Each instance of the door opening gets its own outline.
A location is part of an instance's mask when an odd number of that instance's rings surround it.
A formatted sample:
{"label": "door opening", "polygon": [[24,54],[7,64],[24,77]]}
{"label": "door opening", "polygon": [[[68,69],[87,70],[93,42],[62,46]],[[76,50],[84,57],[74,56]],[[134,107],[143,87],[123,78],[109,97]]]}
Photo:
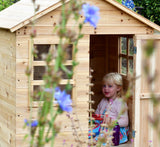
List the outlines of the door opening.
{"label": "door opening", "polygon": [[[112,72],[117,72],[121,74],[123,78],[123,88],[126,92],[128,85],[127,75],[129,74],[129,71],[133,72],[133,52],[134,54],[133,48],[134,50],[133,43],[133,35],[127,36],[129,35],[91,35],[90,38],[90,68],[93,69],[92,77],[93,77],[91,81],[94,85],[91,89],[94,93],[91,97],[94,102],[95,100],[95,102],[92,106],[92,108],[96,110],[97,106],[103,97],[104,97],[102,93],[102,79],[105,74]],[[134,98],[131,98],[127,103],[128,107],[129,119],[130,134],[132,134],[132,112],[133,104],[132,99]]]}

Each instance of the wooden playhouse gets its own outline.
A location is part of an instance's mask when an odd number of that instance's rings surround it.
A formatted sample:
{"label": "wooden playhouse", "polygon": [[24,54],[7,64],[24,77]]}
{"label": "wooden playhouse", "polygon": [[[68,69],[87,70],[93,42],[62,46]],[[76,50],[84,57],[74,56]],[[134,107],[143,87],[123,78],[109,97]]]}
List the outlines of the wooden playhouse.
{"label": "wooden playhouse", "polygon": [[[154,115],[156,111],[150,101],[149,89],[142,69],[143,67],[143,43],[147,40],[152,39],[156,40],[156,48],[160,48],[160,37],[158,34],[160,27],[131,10],[120,4],[114,0],[87,0],[85,1],[100,8],[100,18],[97,29],[95,29],[88,24],[85,25],[83,29],[84,37],[79,43],[79,51],[77,55],[77,59],[80,63],[76,68],[74,78],[70,81],[74,86],[72,93],[73,99],[77,106],[76,108],[82,129],[85,135],[85,139],[87,140],[88,125],[88,103],[89,97],[88,93],[90,88],[88,87],[89,79],[89,70],[91,67],[94,71],[92,74],[92,82],[95,86],[91,89],[95,94],[92,98],[97,103],[92,107],[96,108],[97,105],[102,97],[101,92],[101,80],[105,73],[112,72],[118,72],[123,75],[125,85],[127,85],[126,79],[130,72],[135,72],[137,76],[141,76],[136,81],[134,87],[134,94],[132,98],[129,102],[130,131],[131,137],[135,140],[132,144],[133,147],[147,147],[151,144],[155,147],[160,146],[157,135],[147,120],[148,115]],[[25,74],[25,70],[30,58],[29,53],[31,49],[30,33],[32,28],[30,21],[34,18],[36,19],[35,27],[37,31],[37,36],[34,40],[34,44],[39,50],[40,54],[48,52],[49,47],[58,45],[58,39],[55,33],[53,35],[53,28],[58,23],[61,5],[60,0],[36,0],[40,5],[40,10],[34,15],[33,10],[33,6],[30,0],[21,0],[8,8],[0,12],[0,96],[0,147],[23,147],[28,145],[23,143],[23,137],[26,132],[23,128],[24,123],[24,119],[29,117],[28,81]],[[56,141],[56,146],[62,146],[63,138],[68,142],[68,146],[74,142],[69,121],[65,115],[60,117],[61,127],[61,131]],[[42,84],[43,84],[42,77],[45,64],[42,60],[39,54],[39,59],[33,59],[33,68],[34,70],[31,82],[33,89]],[[156,71],[160,77],[160,65],[159,61],[160,55],[160,49],[157,49],[151,61],[153,74]],[[160,95],[160,78],[158,78],[153,86],[157,95]],[[35,101],[33,107],[36,117],[37,106],[37,102]],[[67,62],[68,67],[71,66],[72,55]],[[62,86],[66,84],[67,79],[63,78],[61,82]],[[73,22],[71,21],[68,26],[72,28]]]}

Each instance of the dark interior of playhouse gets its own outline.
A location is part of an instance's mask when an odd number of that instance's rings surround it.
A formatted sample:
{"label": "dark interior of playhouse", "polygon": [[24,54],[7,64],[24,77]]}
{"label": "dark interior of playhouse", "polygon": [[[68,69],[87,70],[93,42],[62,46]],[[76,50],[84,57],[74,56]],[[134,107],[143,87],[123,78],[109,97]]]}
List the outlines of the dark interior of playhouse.
{"label": "dark interior of playhouse", "polygon": [[[90,67],[93,71],[92,73],[92,77],[91,81],[94,85],[91,90],[95,93],[91,96],[92,100],[96,102],[91,106],[96,110],[97,106],[102,98],[103,98],[102,89],[102,79],[105,74],[112,72],[117,72],[121,74],[123,79],[123,89],[124,93],[125,93],[128,87],[128,75],[133,74],[134,64],[133,66],[134,60],[133,56],[134,54],[134,53],[133,35],[91,35],[90,38]],[[132,97],[128,100],[127,104],[128,106],[129,124],[130,132],[131,132],[132,129],[132,114],[133,102]],[[128,134],[130,135],[131,133]]]}

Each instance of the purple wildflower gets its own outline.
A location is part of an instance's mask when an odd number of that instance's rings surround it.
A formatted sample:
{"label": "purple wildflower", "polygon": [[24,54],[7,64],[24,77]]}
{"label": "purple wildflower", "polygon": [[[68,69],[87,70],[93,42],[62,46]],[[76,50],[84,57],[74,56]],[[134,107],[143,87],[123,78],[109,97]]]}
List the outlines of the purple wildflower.
{"label": "purple wildflower", "polygon": [[84,23],[88,22],[95,28],[96,28],[99,18],[99,8],[95,6],[92,6],[88,4],[83,4],[82,6],[82,10],[84,14],[85,18]]}
{"label": "purple wildflower", "polygon": [[54,96],[58,103],[60,107],[63,111],[70,112],[72,111],[72,107],[71,106],[72,102],[71,98],[69,94],[68,95],[64,89],[62,92],[58,86],[55,90]]}
{"label": "purple wildflower", "polygon": [[36,127],[38,125],[38,121],[36,120],[32,121],[31,124],[30,124],[26,118],[24,121],[27,126],[30,126],[31,125],[31,127]]}

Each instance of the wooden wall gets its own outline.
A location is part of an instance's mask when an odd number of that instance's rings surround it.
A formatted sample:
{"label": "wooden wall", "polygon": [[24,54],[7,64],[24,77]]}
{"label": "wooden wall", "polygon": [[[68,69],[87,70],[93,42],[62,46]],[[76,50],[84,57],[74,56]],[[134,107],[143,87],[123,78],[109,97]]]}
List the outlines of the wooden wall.
{"label": "wooden wall", "polygon": [[156,96],[159,96],[160,94],[160,84],[159,86],[160,80],[160,66],[158,60],[159,60],[160,52],[159,48],[160,46],[160,42],[159,38],[158,40],[156,39],[154,43],[154,47],[155,51],[152,57],[146,61],[150,64],[147,65],[150,67],[150,74],[153,75],[154,75],[155,71],[157,74],[157,76],[153,84],[148,84],[148,79],[145,74],[144,71],[143,66],[145,63],[143,59],[145,52],[144,54],[145,44],[146,44],[148,40],[143,40],[143,38],[141,39],[142,47],[142,64],[141,85],[140,104],[140,142],[139,146],[156,146],[156,147],[160,146],[157,131],[155,131],[159,128],[155,128],[151,125],[149,117],[155,118],[159,117],[160,107],[159,104],[156,108],[155,106],[151,100],[151,98],[150,94],[152,87]]}
{"label": "wooden wall", "polygon": [[15,88],[16,90],[15,74],[16,70],[15,69],[15,62],[16,58],[15,49],[15,34],[10,33],[9,31],[0,29],[0,146],[3,147],[8,147],[10,146],[15,147],[15,139],[16,127],[15,129],[16,123],[15,117],[16,113],[16,107],[15,109],[16,103],[16,98],[15,100],[16,95]]}

